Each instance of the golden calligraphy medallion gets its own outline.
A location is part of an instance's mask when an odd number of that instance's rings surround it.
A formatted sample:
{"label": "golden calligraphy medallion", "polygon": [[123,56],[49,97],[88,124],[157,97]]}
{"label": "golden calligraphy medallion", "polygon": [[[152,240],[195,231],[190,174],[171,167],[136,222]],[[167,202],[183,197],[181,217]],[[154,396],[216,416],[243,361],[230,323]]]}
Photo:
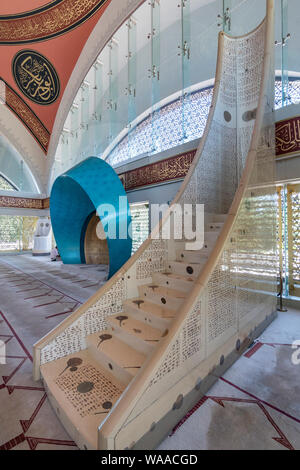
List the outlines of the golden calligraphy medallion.
{"label": "golden calligraphy medallion", "polygon": [[42,55],[36,51],[28,50],[22,50],[14,58],[12,67],[14,78],[19,88],[25,96],[35,103],[42,105],[50,105],[56,101],[60,92],[60,83],[58,75],[53,65]]}

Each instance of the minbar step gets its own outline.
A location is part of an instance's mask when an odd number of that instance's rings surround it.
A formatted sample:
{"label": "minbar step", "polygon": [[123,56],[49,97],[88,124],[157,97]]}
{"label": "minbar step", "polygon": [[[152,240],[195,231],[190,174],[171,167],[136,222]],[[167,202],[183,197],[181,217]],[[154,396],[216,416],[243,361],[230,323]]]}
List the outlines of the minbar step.
{"label": "minbar step", "polygon": [[152,276],[153,283],[156,283],[162,286],[168,287],[172,289],[179,290],[187,293],[191,291],[193,287],[194,283],[194,279],[187,274],[186,276],[181,276],[177,274],[167,273],[154,273]]}
{"label": "minbar step", "polygon": [[114,334],[120,339],[139,351],[145,354],[152,352],[153,347],[156,346],[163,336],[166,329],[162,330],[158,329],[138,320],[134,317],[123,312],[121,315],[108,316],[107,321],[112,329]]}
{"label": "minbar step", "polygon": [[101,366],[91,355],[89,351],[85,350],[46,364],[41,366],[41,372],[46,391],[50,402],[59,419],[71,437],[76,443],[80,449],[96,450],[97,446],[98,435],[97,430],[125,389],[125,386],[116,379],[113,375],[106,371]]}
{"label": "minbar step", "polygon": [[113,374],[118,380],[126,385],[128,385],[141,368],[146,358],[146,355],[136,350],[111,332],[107,331],[102,331],[86,337],[88,348],[93,357],[109,372]]}
{"label": "minbar step", "polygon": [[202,265],[206,263],[208,259],[208,254],[207,256],[206,252],[202,252],[202,250],[199,251],[177,250],[176,255],[176,261],[190,263],[197,263],[202,264]]}
{"label": "minbar step", "polygon": [[128,313],[133,316],[138,320],[147,324],[149,324],[155,328],[162,329],[167,328],[172,320],[175,318],[176,314],[173,310],[169,310],[163,305],[158,305],[140,298],[134,298],[123,301],[124,314]]}
{"label": "minbar step", "polygon": [[169,269],[171,273],[180,275],[181,276],[188,276],[193,279],[197,278],[201,272],[206,262],[204,260],[203,264],[195,263],[188,263],[176,261],[170,261],[168,264],[168,269]]}
{"label": "minbar step", "polygon": [[181,307],[184,302],[187,295],[185,292],[153,284],[143,285],[138,287],[140,297],[149,301],[157,304],[166,306],[168,309],[177,311]]}

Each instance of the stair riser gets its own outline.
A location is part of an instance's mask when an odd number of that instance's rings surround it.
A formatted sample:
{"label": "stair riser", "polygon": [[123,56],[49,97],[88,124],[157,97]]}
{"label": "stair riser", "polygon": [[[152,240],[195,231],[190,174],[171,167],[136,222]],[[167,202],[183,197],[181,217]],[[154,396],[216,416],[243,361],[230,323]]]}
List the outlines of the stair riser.
{"label": "stair riser", "polygon": [[205,225],[205,232],[220,232],[222,229],[224,225],[223,223],[213,222],[214,223],[209,223]]}
{"label": "stair riser", "polygon": [[225,222],[227,218],[227,214],[223,215],[215,215],[217,214],[213,215],[211,221],[214,223],[225,223]]}
{"label": "stair riser", "polygon": [[47,383],[42,379],[43,385],[47,394],[47,398],[58,419],[63,425],[68,434],[77,445],[79,449],[84,450],[97,450],[96,445],[93,445],[92,440],[85,439],[80,433],[76,427],[68,416],[64,411],[64,409],[58,402],[48,387]]}
{"label": "stair riser", "polygon": [[203,254],[201,249],[201,252],[198,252],[178,251],[176,256],[176,260],[180,262],[193,263],[198,263],[203,265],[207,261],[207,257]]}
{"label": "stair riser", "polygon": [[162,330],[162,332],[167,328],[168,328],[172,319],[166,319],[160,318],[155,315],[153,315],[140,309],[139,310],[129,305],[125,305],[127,306],[124,306],[124,313],[130,315],[135,318],[135,319],[152,327],[155,328]]}
{"label": "stair riser", "polygon": [[[226,221],[227,215],[225,214],[226,215],[221,214],[205,213],[204,216],[205,223],[206,225],[212,223],[223,223]],[[193,222],[196,218],[196,216],[194,213],[192,216]]]}
{"label": "stair riser", "polygon": [[[204,244],[203,248],[199,251],[194,251],[197,253],[201,253],[204,257],[208,257],[212,251],[215,245],[215,240],[211,241],[206,241]],[[177,253],[181,253],[186,251],[186,243],[184,242],[176,242],[176,256],[177,254]]]}
{"label": "stair riser", "polygon": [[200,245],[195,246],[195,240],[184,240],[176,241],[176,248],[177,250],[186,251],[186,250],[190,251],[194,251],[195,248],[198,248],[195,251],[199,251],[203,252],[203,250],[209,248],[211,251],[214,246],[215,246],[216,242],[219,237],[220,233],[220,231],[213,231],[209,232],[205,232],[204,241],[203,245],[198,246]]}
{"label": "stair riser", "polygon": [[204,245],[214,245],[219,236],[220,232],[221,231],[215,231],[217,232],[210,231],[212,232],[205,232],[204,243]]}
{"label": "stair riser", "polygon": [[[134,376],[129,372],[119,365],[107,355],[102,351],[98,349],[92,344],[87,340],[88,349],[92,357],[97,361],[108,371],[113,375],[121,382],[126,386],[130,383]],[[112,367],[111,369],[110,364]]]}
{"label": "stair riser", "polygon": [[[111,322],[110,327],[112,328],[114,336],[120,340],[127,344],[134,349],[135,349],[143,354],[147,355],[151,353],[152,353],[153,349],[157,344],[157,342],[151,342],[145,341],[137,336],[128,332],[121,327],[118,326]],[[108,318],[108,322],[109,324],[109,320]]]}
{"label": "stair riser", "polygon": [[155,273],[152,277],[153,281],[154,284],[158,284],[158,285],[181,291],[187,293],[191,291],[193,287],[193,282],[180,279],[172,279],[174,278],[164,276],[159,273]]}
{"label": "stair riser", "polygon": [[[145,288],[141,287],[139,289],[139,293],[141,297],[142,298],[146,299],[149,301],[161,306],[163,305],[167,308],[176,311],[181,307],[185,300],[184,298],[176,298],[171,296],[165,295],[156,294],[153,292]],[[164,299],[164,301],[161,300]]]}
{"label": "stair riser", "polygon": [[[213,243],[214,244],[220,234],[220,229],[216,230],[206,230],[204,233],[204,240],[205,244],[209,244]],[[182,239],[174,240],[178,248],[186,249],[185,245],[190,243],[194,243],[196,241],[194,240],[189,240],[184,237]]]}
{"label": "stair riser", "polygon": [[201,254],[205,257],[208,258],[210,255],[213,249],[213,246],[210,246],[206,245],[206,247],[205,247],[201,250]]}
{"label": "stair riser", "polygon": [[187,268],[190,267],[189,264],[176,262],[170,262],[169,265],[168,264],[171,273],[176,274],[183,276],[185,276],[189,275],[191,278],[196,279],[199,275],[203,267],[202,265],[197,265],[192,267],[194,271],[193,274],[187,272]]}

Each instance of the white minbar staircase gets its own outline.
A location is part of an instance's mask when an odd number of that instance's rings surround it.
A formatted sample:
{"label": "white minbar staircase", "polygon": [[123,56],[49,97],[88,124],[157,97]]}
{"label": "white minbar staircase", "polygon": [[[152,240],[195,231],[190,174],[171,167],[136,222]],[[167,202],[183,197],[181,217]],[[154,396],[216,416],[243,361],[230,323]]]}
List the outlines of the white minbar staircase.
{"label": "white minbar staircase", "polygon": [[152,283],[139,286],[139,297],[125,300],[123,304],[123,313],[107,317],[108,329],[86,337],[87,349],[42,366],[41,373],[49,397],[58,414],[62,419],[64,424],[77,443],[84,442],[82,448],[97,449],[98,428],[126,388],[140,370],[149,355],[158,344],[168,333],[168,329],[193,287],[196,280],[207,261],[226,219],[226,215],[207,215],[206,218],[205,245],[201,251],[187,251],[179,247],[184,244],[181,240],[178,245],[176,260],[170,262],[167,272],[157,272],[152,275]]}
{"label": "white minbar staircase", "polygon": [[[276,315],[277,268],[274,261],[276,257],[276,216],[274,94],[274,0],[266,0],[267,14],[262,23],[247,35],[235,38],[220,32],[216,77],[212,103],[206,127],[195,158],[178,194],[160,224],[142,246],[114,276],[87,302],[34,346],[34,379],[43,379],[52,408],[80,449],[120,450],[125,449],[154,449],[203,397],[218,379],[241,355],[273,320]],[[171,227],[175,225],[173,208],[179,204],[183,210],[185,204],[203,204],[205,208],[205,244],[200,251],[189,251],[184,240],[163,240],[161,236],[166,223]],[[111,5],[118,9],[117,0],[112,0]]]}

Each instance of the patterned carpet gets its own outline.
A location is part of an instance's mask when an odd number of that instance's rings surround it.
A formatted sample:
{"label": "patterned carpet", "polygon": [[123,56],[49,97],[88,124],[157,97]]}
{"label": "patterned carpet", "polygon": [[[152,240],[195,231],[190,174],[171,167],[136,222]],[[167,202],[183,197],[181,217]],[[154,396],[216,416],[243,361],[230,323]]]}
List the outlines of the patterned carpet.
{"label": "patterned carpet", "polygon": [[300,311],[289,309],[288,313],[280,314],[273,324],[266,330],[253,347],[244,354],[218,381],[209,392],[174,430],[173,435],[164,441],[160,447],[161,450],[177,449],[182,450],[207,449],[212,450],[300,450],[300,365],[292,364],[292,356],[295,351],[292,347],[293,342],[300,339]]}
{"label": "patterned carpet", "polygon": [[[31,375],[32,365],[32,345],[73,311],[103,284],[106,274],[103,267],[66,267],[59,263],[52,263],[44,259],[37,259],[25,256],[0,256],[0,338],[6,345],[7,365],[0,365],[0,449],[29,450],[76,450],[76,446],[69,437],[52,410],[41,383],[33,382]],[[233,449],[274,449],[283,450],[300,449],[300,367],[292,364],[292,343],[300,338],[300,311],[290,310],[287,314],[281,314],[260,339],[216,384],[161,445],[160,450]]]}
{"label": "patterned carpet", "polygon": [[102,285],[106,277],[106,271],[104,266],[87,267],[83,266],[63,266],[61,262],[52,263],[46,258],[33,258],[28,255],[20,256],[1,256],[0,261],[0,338],[6,345],[6,365],[0,365],[0,450],[29,450],[76,449],[76,445],[72,442],[52,410],[41,383],[37,383],[32,380],[32,345],[74,311]]}

